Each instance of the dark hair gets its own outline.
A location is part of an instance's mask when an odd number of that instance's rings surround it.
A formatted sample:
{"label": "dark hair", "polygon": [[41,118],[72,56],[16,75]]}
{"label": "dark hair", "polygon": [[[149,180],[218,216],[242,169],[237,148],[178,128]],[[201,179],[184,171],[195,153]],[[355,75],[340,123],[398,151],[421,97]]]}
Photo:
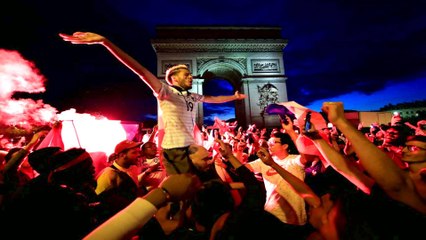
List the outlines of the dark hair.
{"label": "dark hair", "polygon": [[[380,128],[377,126],[373,125],[369,128],[373,129],[372,133],[375,134],[380,131]],[[386,127],[381,127],[384,128]]]}
{"label": "dark hair", "polygon": [[245,139],[249,141],[248,142],[249,144],[253,144],[255,141],[253,134],[254,133],[248,133],[245,135]]}
{"label": "dark hair", "polygon": [[295,154],[299,154],[299,151],[298,151],[296,146],[289,135],[287,133],[283,133],[278,131],[279,132],[276,132],[272,133],[272,137],[279,138],[281,142],[281,144],[287,144],[288,146],[288,150],[287,148],[288,153]]}
{"label": "dark hair", "polygon": [[408,132],[403,128],[404,127],[399,125],[395,125],[393,126],[389,126],[386,130],[392,129],[398,132],[398,138],[396,139],[394,144],[396,144],[398,146],[404,146],[405,144],[406,138],[407,140]]}
{"label": "dark hair", "polygon": [[34,151],[28,155],[28,163],[30,164],[32,168],[40,174],[48,174],[50,171],[49,163],[55,154],[62,152],[60,147],[43,147],[45,148],[41,148]]}
{"label": "dark hair", "polygon": [[209,230],[210,230],[213,225],[218,218],[223,214],[234,209],[234,200],[231,194],[229,185],[220,180],[214,179],[203,183],[203,187],[197,191],[191,203],[192,210],[195,220]]}
{"label": "dark hair", "polygon": [[[16,194],[12,198],[5,209],[0,216],[0,221],[2,228],[2,234],[13,234],[14,238],[19,239],[57,239],[59,231],[65,234],[61,239],[83,239],[85,235],[93,229],[95,220],[93,213],[85,199],[71,189],[63,185],[42,184],[41,186],[29,184]],[[18,226],[22,229],[17,231]]]}
{"label": "dark hair", "polygon": [[[64,165],[80,156],[84,153],[87,153],[85,149],[81,148],[72,148],[57,154],[51,159],[50,167],[51,165],[52,170],[53,170]],[[90,156],[89,154],[87,157],[88,160],[92,162],[93,161]]]}
{"label": "dark hair", "polygon": [[[92,159],[86,150],[81,148],[71,148],[64,152],[57,154],[52,158],[51,163],[51,182],[57,184],[63,184],[70,187],[74,188],[89,187],[89,185],[96,188],[95,171]],[[65,166],[78,158],[83,158],[74,164],[67,166]]]}
{"label": "dark hair", "polygon": [[148,145],[152,144],[153,145],[157,146],[155,142],[147,142],[143,144],[142,144],[140,148],[141,148],[142,151],[146,150]]}
{"label": "dark hair", "polygon": [[246,211],[232,212],[225,221],[223,228],[218,231],[214,237],[215,240],[230,240],[228,239],[236,240],[259,239],[274,239],[280,236],[279,239],[305,239],[291,235],[295,232],[291,231],[291,227],[282,222],[275,216],[271,213],[264,210]]}

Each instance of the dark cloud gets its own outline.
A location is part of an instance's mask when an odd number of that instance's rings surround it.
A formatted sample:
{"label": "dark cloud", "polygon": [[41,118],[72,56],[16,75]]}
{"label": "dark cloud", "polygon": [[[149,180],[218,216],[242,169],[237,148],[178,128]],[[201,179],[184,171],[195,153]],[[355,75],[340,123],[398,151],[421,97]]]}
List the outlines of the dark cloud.
{"label": "dark cloud", "polygon": [[[40,1],[14,0],[0,17],[2,32],[0,47],[20,52],[27,59],[33,61],[47,79],[46,91],[43,97],[45,101],[60,110],[65,110],[71,107],[92,111],[101,111],[106,115],[117,116],[131,120],[137,120],[148,114],[156,114],[155,100],[150,89],[136,76],[99,46],[73,46],[64,42],[56,35],[60,32],[71,33],[78,30],[98,32],[108,37],[152,71],[156,71],[156,56],[149,40],[155,37],[155,27],[159,25],[200,25],[277,26],[282,27],[282,37],[288,40],[288,45],[284,50],[284,62],[286,71],[289,99],[307,105],[314,101],[357,91],[367,94],[373,94],[393,83],[406,83],[426,76],[424,69],[426,65],[426,26],[425,1],[399,1],[395,0],[321,1],[308,0],[294,1],[273,0],[264,2],[260,1],[225,0],[207,1],[174,1],[166,0],[148,1],[126,0],[121,1],[109,0]],[[131,110],[123,110],[131,106]]]}
{"label": "dark cloud", "polygon": [[404,82],[411,79],[407,76],[421,75],[425,76],[424,68],[426,61],[426,45],[423,40],[426,33],[426,16],[420,8],[426,4],[418,2],[416,4],[396,1],[356,1],[348,3],[344,1],[337,4],[329,2],[325,7],[322,2],[311,2],[310,8],[300,6],[299,10],[304,12],[305,17],[295,14],[289,16],[298,28],[285,32],[291,36],[287,47],[284,51],[287,58],[286,65],[290,97],[306,104],[319,99],[336,96],[357,90],[362,93],[370,94],[382,89],[390,83]]}

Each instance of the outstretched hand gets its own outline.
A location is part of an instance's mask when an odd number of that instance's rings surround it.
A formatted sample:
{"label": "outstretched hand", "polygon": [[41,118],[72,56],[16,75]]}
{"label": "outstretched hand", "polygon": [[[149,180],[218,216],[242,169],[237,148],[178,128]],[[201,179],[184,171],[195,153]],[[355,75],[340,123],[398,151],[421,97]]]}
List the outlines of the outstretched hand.
{"label": "outstretched hand", "polygon": [[234,95],[236,99],[237,100],[241,100],[247,97],[245,94],[242,94],[238,92],[240,91],[236,91]]}
{"label": "outstretched hand", "polygon": [[59,33],[59,36],[65,41],[71,42],[73,44],[102,44],[106,39],[106,38],[98,34],[90,32],[76,32],[71,35],[68,35],[63,33]]}

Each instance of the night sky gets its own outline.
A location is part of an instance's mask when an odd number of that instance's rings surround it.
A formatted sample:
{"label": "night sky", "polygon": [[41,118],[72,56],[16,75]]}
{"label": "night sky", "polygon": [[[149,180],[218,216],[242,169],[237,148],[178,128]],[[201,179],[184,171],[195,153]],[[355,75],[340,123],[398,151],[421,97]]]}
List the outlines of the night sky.
{"label": "night sky", "polygon": [[[102,46],[75,45],[62,41],[58,33],[71,34],[76,31],[91,31],[106,36],[153,72],[156,73],[156,56],[150,42],[155,36],[155,26],[269,26],[282,28],[282,38],[289,40],[287,47],[283,49],[289,99],[318,111],[322,101],[343,101],[346,109],[361,110],[377,110],[385,105],[425,99],[424,88],[426,80],[426,1],[398,1],[394,0],[322,1],[305,0],[291,1],[282,0],[254,1],[241,0],[189,1],[93,0],[53,1],[14,0],[9,2],[9,8],[3,7],[0,16],[0,26],[2,30],[0,41],[0,49],[15,50],[32,63],[46,79],[46,91],[38,94],[30,94],[30,98],[41,99],[60,111],[73,108],[82,113],[100,114],[111,119],[132,120],[139,121],[156,117],[156,102],[150,89],[132,72],[119,62]],[[230,108],[216,106],[219,111]]]}

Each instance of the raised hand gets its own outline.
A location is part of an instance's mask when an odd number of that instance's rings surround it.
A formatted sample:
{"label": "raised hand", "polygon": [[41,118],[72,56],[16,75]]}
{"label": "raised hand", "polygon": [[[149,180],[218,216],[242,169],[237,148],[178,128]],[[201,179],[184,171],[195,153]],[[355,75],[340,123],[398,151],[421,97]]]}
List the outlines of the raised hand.
{"label": "raised hand", "polygon": [[247,97],[245,94],[240,94],[237,90],[234,95],[236,99],[237,100],[241,100]]}
{"label": "raised hand", "polygon": [[269,166],[271,166],[274,162],[274,161],[271,156],[269,152],[266,148],[261,147],[257,152],[258,153],[256,153],[258,157],[262,160],[262,162]]}
{"label": "raised hand", "polygon": [[44,139],[49,132],[50,131],[44,130],[43,130],[34,134],[29,143],[25,146],[24,145],[24,149],[29,151],[30,150],[40,141]]}
{"label": "raised hand", "polygon": [[218,150],[221,155],[226,159],[228,159],[230,155],[234,154],[232,152],[231,146],[228,144],[219,139],[215,139],[215,142],[219,143],[219,145],[220,145]]}
{"label": "raised hand", "polygon": [[106,38],[98,34],[90,32],[76,32],[71,35],[60,33],[59,36],[65,41],[71,42],[73,44],[102,44],[106,39]]}
{"label": "raised hand", "polygon": [[284,118],[286,119],[280,119],[281,121],[281,125],[283,129],[287,132],[295,130],[293,128],[293,122],[291,118],[289,116],[285,115]]}
{"label": "raised hand", "polygon": [[345,119],[344,112],[343,102],[324,102],[322,107],[322,111],[326,113],[329,121],[334,125],[340,120]]}

